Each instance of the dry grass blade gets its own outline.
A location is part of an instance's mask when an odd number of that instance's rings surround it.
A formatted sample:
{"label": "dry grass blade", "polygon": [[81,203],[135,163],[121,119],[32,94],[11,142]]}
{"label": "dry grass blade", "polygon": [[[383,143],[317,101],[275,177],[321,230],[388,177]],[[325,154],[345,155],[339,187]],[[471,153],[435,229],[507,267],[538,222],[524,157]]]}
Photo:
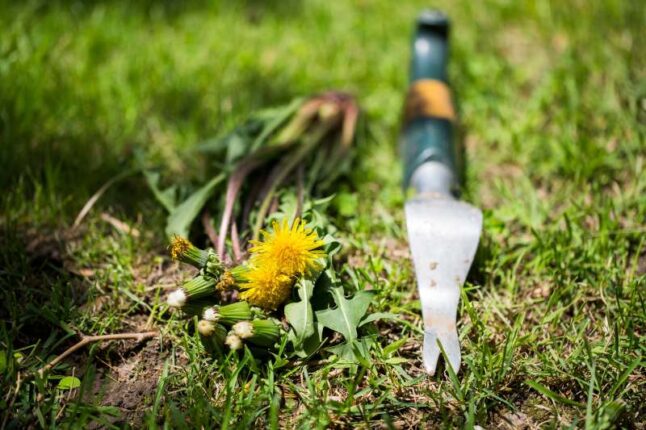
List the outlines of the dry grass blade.
{"label": "dry grass blade", "polygon": [[72,229],[74,230],[78,228],[86,216],[102,195],[113,185],[117,182],[134,173],[138,172],[138,168],[134,170],[128,170],[124,171],[107,181],[104,185],[99,188],[95,194],[91,196],[82,208],[76,218],[73,224]]}
{"label": "dry grass blade", "polygon": [[114,227],[114,228],[123,233],[128,234],[136,238],[140,237],[140,233],[138,229],[131,227],[126,223],[104,212],[105,213],[101,213],[100,218]]}
{"label": "dry grass blade", "polygon": [[159,332],[151,331],[150,332],[136,333],[126,333],[91,336],[87,336],[81,335],[81,340],[47,363],[42,368],[38,370],[37,375],[42,376],[47,371],[49,370],[68,356],[79,349],[91,343],[102,341],[120,340],[129,339],[134,339],[140,342],[143,340],[157,336]]}

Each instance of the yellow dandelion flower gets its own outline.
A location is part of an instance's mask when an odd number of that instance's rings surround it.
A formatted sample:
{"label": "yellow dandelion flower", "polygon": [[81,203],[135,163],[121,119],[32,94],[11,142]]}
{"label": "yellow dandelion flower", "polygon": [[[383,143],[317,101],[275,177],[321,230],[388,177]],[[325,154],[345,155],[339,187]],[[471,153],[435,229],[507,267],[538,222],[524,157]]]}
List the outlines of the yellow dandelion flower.
{"label": "yellow dandelion flower", "polygon": [[280,223],[276,222],[272,223],[272,232],[262,231],[263,241],[253,241],[250,249],[252,263],[257,266],[263,266],[267,264],[275,264],[281,273],[291,277],[304,274],[316,268],[316,259],[325,256],[325,252],[320,249],[324,244],[315,231],[306,227],[305,222],[297,218],[290,227],[287,219]]}
{"label": "yellow dandelion flower", "polygon": [[268,263],[262,266],[253,266],[245,273],[244,277],[246,282],[240,284],[241,291],[240,298],[253,305],[269,310],[274,310],[289,298],[294,281],[292,277],[286,275],[280,272],[275,264]]}

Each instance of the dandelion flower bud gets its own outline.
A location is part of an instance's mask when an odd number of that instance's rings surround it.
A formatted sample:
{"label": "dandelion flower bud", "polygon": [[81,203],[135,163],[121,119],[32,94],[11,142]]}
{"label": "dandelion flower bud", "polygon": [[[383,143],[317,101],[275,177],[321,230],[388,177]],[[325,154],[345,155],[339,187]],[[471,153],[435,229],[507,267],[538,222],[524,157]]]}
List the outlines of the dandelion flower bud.
{"label": "dandelion flower bud", "polygon": [[254,334],[254,328],[253,324],[249,321],[241,321],[233,325],[232,330],[234,334],[243,339],[251,338]]}
{"label": "dandelion flower bud", "polygon": [[225,344],[232,350],[238,350],[242,348],[242,340],[236,335],[232,333],[229,333],[226,338],[225,340]]}
{"label": "dandelion flower bud", "polygon": [[268,319],[257,319],[247,323],[249,325],[242,325],[243,322],[236,324],[233,328],[234,332],[240,337],[256,345],[269,348],[274,346],[276,342],[280,339],[280,326],[273,321]]}
{"label": "dandelion flower bud", "polygon": [[199,275],[184,284],[181,289],[185,292],[187,299],[196,299],[206,297],[210,295],[214,295],[215,289],[215,280],[209,276]]}
{"label": "dandelion flower bud", "polygon": [[172,307],[179,308],[183,307],[186,302],[186,293],[180,288],[170,293],[167,299],[168,305]]}
{"label": "dandelion flower bud", "polygon": [[203,320],[209,321],[212,322],[216,322],[220,319],[220,315],[215,307],[207,307],[203,312],[202,316]]}
{"label": "dandelion flower bud", "polygon": [[191,242],[184,238],[176,235],[173,238],[169,247],[170,249],[171,256],[174,260],[183,262],[191,265],[197,268],[201,269],[205,267],[209,259],[209,251],[200,249],[194,246]]}
{"label": "dandelion flower bud", "polygon": [[212,335],[214,333],[215,329],[215,323],[211,321],[204,320],[200,320],[198,323],[197,328],[198,332],[203,336],[208,337]]}
{"label": "dandelion flower bud", "polygon": [[240,321],[250,320],[252,317],[251,309],[248,303],[244,301],[240,301],[226,305],[209,307],[205,309],[202,314],[202,319],[210,321],[218,322],[225,325],[230,326]]}
{"label": "dandelion flower bud", "polygon": [[203,274],[219,279],[224,271],[224,266],[214,250],[210,248],[205,250],[198,248],[186,239],[179,236],[174,236],[169,247],[171,256],[174,260],[183,262],[191,265],[201,270]]}
{"label": "dandelion flower bud", "polygon": [[227,332],[224,326],[210,321],[202,320],[198,322],[197,329],[203,345],[208,352],[213,355],[219,357],[224,355],[224,344]]}
{"label": "dandelion flower bud", "polygon": [[249,320],[252,318],[252,314],[251,309],[248,303],[244,301],[239,301],[231,304],[220,306],[219,312],[221,317],[220,322],[226,325],[232,325],[240,321]]}
{"label": "dandelion flower bud", "polygon": [[213,278],[207,276],[199,275],[185,283],[182,287],[172,292],[168,297],[167,302],[169,306],[174,307],[181,308],[187,303],[185,302],[208,296],[215,293],[215,282]]}
{"label": "dandelion flower bud", "polygon": [[203,272],[216,278],[221,278],[225,274],[226,274],[224,265],[220,259],[212,249],[209,249],[209,253],[208,260],[203,268]]}

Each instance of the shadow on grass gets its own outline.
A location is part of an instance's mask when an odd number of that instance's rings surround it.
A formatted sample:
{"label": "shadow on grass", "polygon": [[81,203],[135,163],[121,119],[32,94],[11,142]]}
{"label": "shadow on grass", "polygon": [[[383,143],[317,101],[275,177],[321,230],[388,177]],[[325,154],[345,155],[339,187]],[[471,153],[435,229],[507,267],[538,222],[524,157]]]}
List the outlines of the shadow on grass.
{"label": "shadow on grass", "polygon": [[73,321],[77,307],[86,301],[87,286],[79,275],[75,275],[70,267],[70,260],[64,248],[64,241],[72,238],[60,238],[61,232],[51,232],[47,234],[34,228],[5,228],[0,231],[2,247],[3,272],[0,281],[2,288],[2,304],[0,308],[0,318],[6,325],[15,349],[39,343],[47,343],[51,337],[56,337],[63,332],[73,332],[64,321]]}

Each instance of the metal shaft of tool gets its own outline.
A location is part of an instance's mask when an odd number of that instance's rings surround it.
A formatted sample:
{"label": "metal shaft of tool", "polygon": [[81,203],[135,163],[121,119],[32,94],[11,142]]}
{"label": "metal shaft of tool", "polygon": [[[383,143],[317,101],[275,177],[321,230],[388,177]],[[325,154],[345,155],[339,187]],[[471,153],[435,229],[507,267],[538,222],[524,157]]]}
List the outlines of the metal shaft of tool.
{"label": "metal shaft of tool", "polygon": [[[434,374],[440,353],[438,342],[442,344],[453,369],[457,372],[461,361],[461,356],[456,324],[461,282],[456,279],[455,285],[446,282],[446,277],[441,273],[445,271],[444,265],[448,264],[446,258],[431,260],[434,250],[425,250],[422,245],[413,248],[416,276],[424,324],[424,344],[423,357],[425,368],[430,374]],[[417,214],[424,211],[424,207],[427,203],[425,197],[454,200],[451,190],[454,186],[456,178],[452,171],[440,162],[429,161],[422,164],[413,173],[410,184],[418,198],[418,207],[414,210]],[[409,225],[409,235],[417,235],[427,238],[431,247],[438,247],[438,232],[429,225]],[[407,209],[415,207],[415,199],[408,204]],[[450,246],[450,243],[445,243],[443,247]],[[448,232],[451,226],[445,226]]]}
{"label": "metal shaft of tool", "polygon": [[414,171],[410,181],[410,187],[414,189],[416,195],[434,194],[448,198],[453,198],[451,191],[454,187],[456,182],[455,174],[443,163],[432,161],[427,161],[421,165]]}

